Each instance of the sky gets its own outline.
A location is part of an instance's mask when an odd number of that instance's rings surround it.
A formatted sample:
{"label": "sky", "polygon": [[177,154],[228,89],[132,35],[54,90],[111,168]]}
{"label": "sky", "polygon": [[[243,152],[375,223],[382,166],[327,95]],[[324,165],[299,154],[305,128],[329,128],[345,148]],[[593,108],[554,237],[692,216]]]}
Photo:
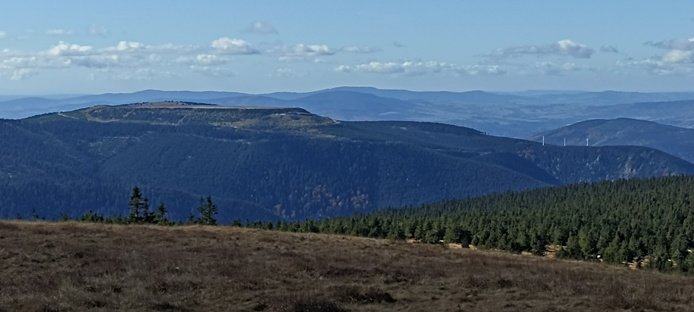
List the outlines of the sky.
{"label": "sky", "polygon": [[260,93],[276,91],[307,91],[340,86],[368,86],[399,89],[464,91],[469,90],[509,91],[535,90],[694,91],[694,1],[589,0],[577,1],[494,0],[480,1],[400,1],[386,0],[316,1],[146,0],[93,1],[57,0],[4,1],[0,10],[0,95],[78,94],[134,91],[148,89],[175,90],[212,90]]}

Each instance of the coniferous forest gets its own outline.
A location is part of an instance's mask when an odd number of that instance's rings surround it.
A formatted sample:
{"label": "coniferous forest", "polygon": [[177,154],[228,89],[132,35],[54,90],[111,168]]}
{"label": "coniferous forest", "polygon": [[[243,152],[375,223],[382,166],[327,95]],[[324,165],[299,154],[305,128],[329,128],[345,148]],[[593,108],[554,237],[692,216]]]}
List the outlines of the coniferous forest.
{"label": "coniferous forest", "polygon": [[233,219],[298,221],[365,213],[389,207],[413,206],[455,198],[474,197],[491,193],[614,179],[694,174],[694,164],[653,149],[635,146],[606,146],[602,147],[552,146],[525,140],[491,136],[470,128],[426,122],[394,121],[353,122],[337,121],[296,108],[241,109],[184,102],[157,102],[110,106],[98,106],[67,112],[46,114],[20,120],[0,120],[0,218],[29,217],[32,211],[45,218],[76,217],[90,209],[96,214],[117,216],[128,203],[125,194],[134,184],[158,202],[166,202],[169,216],[174,221],[186,220],[200,197],[213,196],[220,207],[218,219],[222,223],[230,223]]}
{"label": "coniferous forest", "polygon": [[449,201],[402,209],[393,209],[357,216],[291,223],[254,223],[248,225],[290,231],[344,234],[376,238],[413,239],[428,243],[459,243],[489,249],[496,249],[515,252],[531,252],[538,255],[546,254],[549,249],[554,249],[558,257],[631,265],[664,271],[694,272],[694,177],[669,177],[640,180],[623,180],[590,184],[582,184],[520,192],[510,192],[470,199]]}

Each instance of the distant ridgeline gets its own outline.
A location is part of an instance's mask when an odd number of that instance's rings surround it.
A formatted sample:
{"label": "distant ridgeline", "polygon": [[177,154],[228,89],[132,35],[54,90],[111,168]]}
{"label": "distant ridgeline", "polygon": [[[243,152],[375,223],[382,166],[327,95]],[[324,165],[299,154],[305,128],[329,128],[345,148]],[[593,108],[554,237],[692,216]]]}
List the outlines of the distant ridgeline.
{"label": "distant ridgeline", "polygon": [[263,108],[232,107],[182,102],[157,102],[110,106],[101,105],[74,111],[46,114],[20,120],[0,120],[0,218],[28,217],[34,214],[47,218],[76,217],[89,211],[102,216],[126,216],[129,190],[136,184],[151,199],[154,206],[165,202],[171,220],[184,220],[194,212],[201,198],[211,196],[219,208],[219,223],[228,223],[232,220],[299,220],[365,213],[381,208],[406,206],[493,193],[583,182],[685,174],[694,174],[694,165],[658,150],[634,146],[572,147],[548,146],[524,140],[490,136],[469,128],[433,123],[392,121],[354,122],[338,121],[297,108]]}
{"label": "distant ridgeline", "polygon": [[694,177],[668,177],[663,178],[582,184],[520,192],[513,192],[397,210],[387,210],[359,216],[293,223],[256,223],[252,226],[294,231],[346,234],[378,238],[413,239],[429,243],[447,242],[471,244],[477,247],[538,254],[544,254],[549,245],[562,245],[556,256],[596,261],[600,259],[615,264],[627,263],[638,266],[668,271],[694,272]]}
{"label": "distant ridgeline", "polygon": [[543,132],[532,137],[534,141],[546,140],[547,144],[566,145],[585,145],[587,139],[591,146],[630,145],[651,147],[681,158],[690,162],[694,162],[694,129],[661,124],[649,121],[625,118],[605,119],[588,120],[553,130]]}

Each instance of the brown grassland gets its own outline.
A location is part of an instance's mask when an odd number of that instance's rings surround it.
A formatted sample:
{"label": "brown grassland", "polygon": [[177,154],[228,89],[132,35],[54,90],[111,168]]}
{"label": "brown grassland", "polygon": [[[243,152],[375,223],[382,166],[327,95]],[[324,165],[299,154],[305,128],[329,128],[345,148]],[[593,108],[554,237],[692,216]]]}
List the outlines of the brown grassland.
{"label": "brown grassland", "polygon": [[174,227],[28,222],[0,222],[0,311],[103,311],[116,310],[139,311],[653,311],[694,311],[694,278],[631,270],[594,263],[584,263],[510,254],[444,248],[436,245],[409,244],[404,242],[326,235],[297,234],[227,227],[180,226]]}

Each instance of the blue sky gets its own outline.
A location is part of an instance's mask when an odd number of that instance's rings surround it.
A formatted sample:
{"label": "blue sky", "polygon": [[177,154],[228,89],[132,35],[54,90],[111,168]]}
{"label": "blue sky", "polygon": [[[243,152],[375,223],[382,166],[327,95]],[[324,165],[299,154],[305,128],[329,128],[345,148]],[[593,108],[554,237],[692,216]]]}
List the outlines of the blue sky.
{"label": "blue sky", "polygon": [[694,1],[386,1],[169,1],[159,0],[137,1],[52,1],[24,0],[4,2],[0,14],[0,94],[40,94],[125,92],[145,89],[188,90],[220,90],[250,92],[303,91],[346,85],[421,90],[475,90],[510,91],[531,89],[669,91],[694,91]]}

